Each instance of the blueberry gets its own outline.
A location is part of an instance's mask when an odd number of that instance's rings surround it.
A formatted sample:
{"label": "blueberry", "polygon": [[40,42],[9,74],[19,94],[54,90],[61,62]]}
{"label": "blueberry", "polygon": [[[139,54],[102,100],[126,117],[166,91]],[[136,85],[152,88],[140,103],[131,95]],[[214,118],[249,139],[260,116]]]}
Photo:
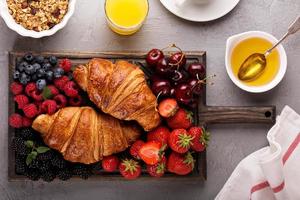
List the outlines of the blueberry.
{"label": "blueberry", "polygon": [[21,73],[19,79],[20,83],[24,85],[26,85],[29,81],[28,82],[28,77],[25,73]]}
{"label": "blueberry", "polygon": [[42,69],[44,69],[46,71],[50,70],[52,66],[51,65],[50,63],[45,63],[42,65]]}
{"label": "blueberry", "polygon": [[61,68],[55,68],[53,72],[54,73],[54,77],[56,78],[60,78],[64,73],[64,70]]}
{"label": "blueberry", "polygon": [[34,60],[34,56],[30,53],[28,53],[24,55],[24,60],[30,63],[31,62]]}
{"label": "blueberry", "polygon": [[25,69],[25,73],[29,74],[30,75],[35,73],[35,70],[33,65],[27,65],[27,67]]}
{"label": "blueberry", "polygon": [[37,70],[41,69],[41,65],[39,63],[35,63],[32,65],[34,68],[35,72],[37,72]]}
{"label": "blueberry", "polygon": [[54,56],[50,56],[49,59],[49,61],[52,66],[56,66],[56,65],[58,61],[56,57]]}
{"label": "blueberry", "polygon": [[44,57],[40,55],[36,57],[35,60],[37,63],[42,64],[44,63]]}
{"label": "blueberry", "polygon": [[23,72],[28,65],[29,64],[25,61],[24,61],[19,64],[17,66],[18,71]]}
{"label": "blueberry", "polygon": [[48,81],[52,81],[53,79],[53,72],[51,71],[46,71],[45,76]]}
{"label": "blueberry", "polygon": [[46,85],[47,84],[45,79],[40,79],[36,81],[36,85],[39,90],[43,90],[43,89]]}
{"label": "blueberry", "polygon": [[14,80],[19,79],[20,75],[20,72],[16,70],[16,71],[13,72],[13,78]]}
{"label": "blueberry", "polygon": [[34,81],[38,80],[37,74],[33,74],[32,76],[31,74],[31,80]]}
{"label": "blueberry", "polygon": [[36,73],[38,78],[40,78],[44,77],[45,74],[45,70],[43,69],[38,69]]}

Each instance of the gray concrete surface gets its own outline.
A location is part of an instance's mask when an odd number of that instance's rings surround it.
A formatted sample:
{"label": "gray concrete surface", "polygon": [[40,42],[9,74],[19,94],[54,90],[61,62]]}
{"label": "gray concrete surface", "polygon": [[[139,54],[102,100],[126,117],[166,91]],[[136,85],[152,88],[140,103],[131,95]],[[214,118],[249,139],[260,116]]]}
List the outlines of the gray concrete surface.
{"label": "gray concrete surface", "polygon": [[51,37],[40,39],[23,38],[7,28],[2,19],[0,21],[0,105],[1,114],[0,127],[1,132],[0,139],[0,200],[12,199],[23,200],[37,200],[41,199],[50,200],[70,199],[75,200],[87,199],[91,200],[140,199],[150,200],[169,199],[175,200],[190,199],[213,199],[221,188],[237,164],[245,156],[267,144],[265,136],[267,131],[270,127],[266,125],[221,125],[208,127],[212,134],[211,142],[208,151],[208,180],[204,183],[198,183],[184,184],[180,182],[162,182],[155,180],[144,182],[137,181],[131,182],[104,182],[98,181],[62,182],[56,181],[50,184],[39,182],[21,182],[11,183],[7,181],[7,127],[8,89],[7,50],[24,50],[85,51],[134,50],[147,50],[154,47],[162,47],[174,42],[185,50],[206,50],[208,57],[208,74],[216,74],[215,86],[208,86],[207,97],[207,102],[212,105],[263,105],[272,104],[276,105],[279,111],[287,104],[300,113],[300,94],[299,90],[300,78],[300,35],[292,37],[284,44],[288,55],[288,70],[284,79],[279,86],[267,93],[255,95],[244,92],[234,86],[225,73],[224,56],[226,38],[234,34],[251,30],[260,30],[268,32],[278,37],[282,35],[288,25],[300,12],[300,0],[241,0],[240,4],[228,15],[220,20],[203,24],[184,21],[174,16],[161,6],[158,0],[150,0],[150,13],[147,21],[142,30],[132,37],[120,37],[109,30],[105,22],[103,10],[103,0],[78,0],[75,14],[66,27],[55,35]]}

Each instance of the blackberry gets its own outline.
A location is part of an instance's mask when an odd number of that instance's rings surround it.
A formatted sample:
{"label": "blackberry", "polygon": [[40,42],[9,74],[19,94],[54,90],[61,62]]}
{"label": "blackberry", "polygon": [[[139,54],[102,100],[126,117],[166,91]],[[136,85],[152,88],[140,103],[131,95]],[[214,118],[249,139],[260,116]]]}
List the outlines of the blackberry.
{"label": "blackberry", "polygon": [[91,176],[91,172],[88,166],[81,164],[77,164],[73,166],[73,174],[77,175],[83,179],[88,179],[89,176]]}
{"label": "blackberry", "polygon": [[24,139],[25,140],[30,140],[34,139],[35,134],[33,130],[30,128],[24,128],[22,129],[21,129],[17,131],[17,135]]}
{"label": "blackberry", "polygon": [[50,182],[54,180],[56,176],[57,175],[53,172],[55,171],[49,170],[45,171],[42,171],[41,176],[42,180],[46,182]]}
{"label": "blackberry", "polygon": [[90,165],[90,169],[94,172],[99,173],[102,168],[101,163],[102,162],[96,162],[98,163],[94,163]]}
{"label": "blackberry", "polygon": [[48,171],[51,167],[51,163],[48,161],[39,161],[39,169],[42,171]]}
{"label": "blackberry", "polygon": [[41,161],[47,161],[52,159],[54,155],[53,151],[51,150],[48,151],[44,153],[38,154],[37,159]]}
{"label": "blackberry", "polygon": [[12,142],[11,146],[12,144],[12,148],[16,153],[18,155],[26,155],[31,151],[26,147],[25,142],[21,137],[16,137],[15,138],[14,137]]}
{"label": "blackberry", "polygon": [[65,181],[71,178],[72,176],[72,171],[68,169],[62,169],[64,170],[59,170],[57,174],[57,177],[61,180]]}
{"label": "blackberry", "polygon": [[28,167],[31,169],[39,169],[40,167],[40,162],[36,159],[32,160],[32,161],[29,165]]}
{"label": "blackberry", "polygon": [[25,158],[17,156],[15,162],[15,172],[18,174],[23,174],[21,175],[25,174],[26,170],[27,170],[27,166],[25,162]]}
{"label": "blackberry", "polygon": [[36,181],[40,179],[40,174],[39,170],[35,169],[30,169],[26,171],[25,174],[30,180]]}
{"label": "blackberry", "polygon": [[56,155],[52,158],[51,163],[53,164],[51,165],[60,169],[62,169],[66,167],[67,163],[63,158],[63,157],[59,155]]}

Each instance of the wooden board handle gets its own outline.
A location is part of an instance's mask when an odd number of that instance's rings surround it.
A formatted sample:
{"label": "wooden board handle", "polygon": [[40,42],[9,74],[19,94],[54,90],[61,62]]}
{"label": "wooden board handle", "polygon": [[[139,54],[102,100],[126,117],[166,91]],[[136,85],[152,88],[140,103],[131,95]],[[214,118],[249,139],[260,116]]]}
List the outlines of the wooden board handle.
{"label": "wooden board handle", "polygon": [[199,122],[205,124],[229,123],[275,123],[276,115],[276,107],[274,106],[258,107],[239,107],[213,106],[206,106],[200,110],[199,113]]}

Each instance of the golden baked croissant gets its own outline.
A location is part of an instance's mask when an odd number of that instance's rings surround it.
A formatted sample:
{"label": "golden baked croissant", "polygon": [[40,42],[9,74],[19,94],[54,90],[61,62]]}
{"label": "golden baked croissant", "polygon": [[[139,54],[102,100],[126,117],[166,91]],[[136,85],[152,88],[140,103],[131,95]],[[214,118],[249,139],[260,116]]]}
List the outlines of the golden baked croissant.
{"label": "golden baked croissant", "polygon": [[48,146],[61,152],[66,160],[88,164],[96,162],[100,160],[105,156],[106,156],[123,151],[134,141],[140,136],[140,130],[133,125],[129,126],[124,124],[119,120],[105,114],[98,113],[90,107],[67,107],[61,109],[52,115],[48,115],[44,114],[37,117],[32,124],[33,129],[34,129],[40,133],[44,141]]}
{"label": "golden baked croissant", "polygon": [[147,131],[151,130],[158,126],[160,122],[160,117],[156,109],[156,98],[147,85],[143,71],[137,66],[126,61],[119,60],[114,64],[110,61],[104,59],[96,58],[91,60],[88,64],[84,66],[82,65],[77,67],[73,73],[74,78],[82,89],[88,93],[90,100],[96,104],[102,111],[115,117],[122,120],[135,120]]}

